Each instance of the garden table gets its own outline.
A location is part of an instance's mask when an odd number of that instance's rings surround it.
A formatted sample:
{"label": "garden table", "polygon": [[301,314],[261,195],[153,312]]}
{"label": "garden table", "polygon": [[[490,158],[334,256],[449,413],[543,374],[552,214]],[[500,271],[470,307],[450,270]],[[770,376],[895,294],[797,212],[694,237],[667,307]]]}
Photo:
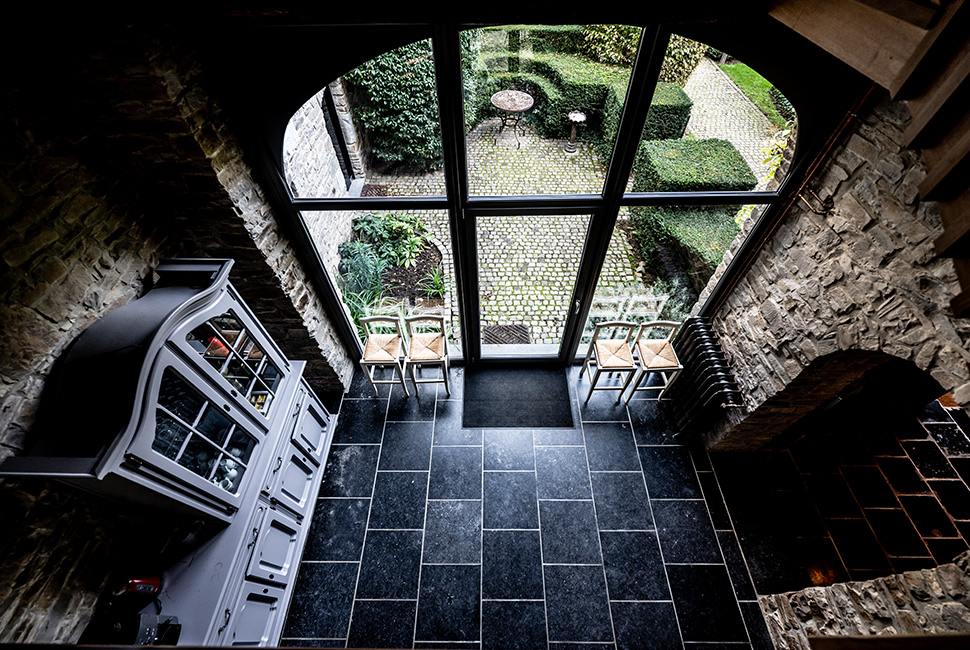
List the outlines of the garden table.
{"label": "garden table", "polygon": [[515,90],[503,90],[492,95],[491,104],[501,111],[500,118],[502,122],[499,133],[507,126],[511,126],[517,143],[517,148],[521,148],[516,128],[519,124],[525,111],[532,108],[534,101],[533,97],[527,93]]}

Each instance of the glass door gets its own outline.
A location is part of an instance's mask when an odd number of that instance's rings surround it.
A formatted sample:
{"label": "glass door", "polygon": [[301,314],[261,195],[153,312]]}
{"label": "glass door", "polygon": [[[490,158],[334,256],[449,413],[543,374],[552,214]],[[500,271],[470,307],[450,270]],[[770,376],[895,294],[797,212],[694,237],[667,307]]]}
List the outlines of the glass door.
{"label": "glass door", "polygon": [[570,316],[574,310],[576,284],[590,222],[590,215],[502,215],[476,217],[477,285],[479,323],[478,334],[482,359],[515,357],[553,358],[559,355]]}

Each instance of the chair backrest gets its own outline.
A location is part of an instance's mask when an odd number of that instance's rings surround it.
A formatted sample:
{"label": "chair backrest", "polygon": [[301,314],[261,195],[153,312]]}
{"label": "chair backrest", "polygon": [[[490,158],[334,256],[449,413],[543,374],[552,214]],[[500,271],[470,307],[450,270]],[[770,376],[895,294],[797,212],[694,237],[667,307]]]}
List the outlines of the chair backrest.
{"label": "chair backrest", "polygon": [[400,317],[379,315],[361,318],[360,321],[368,335],[379,333],[388,333],[401,334],[402,332]]}
{"label": "chair backrest", "polygon": [[[637,327],[637,323],[626,321],[608,321],[597,324],[593,336],[593,341],[602,338],[610,338],[612,339],[621,338],[628,343]],[[600,336],[606,330],[610,330],[609,334]],[[617,334],[625,332],[625,335],[621,337]]]}
{"label": "chair backrest", "polygon": [[638,343],[643,334],[650,330],[657,329],[662,329],[669,328],[669,333],[664,338],[668,341],[672,339],[683,323],[676,321],[651,321],[640,325],[633,342],[634,347]]}

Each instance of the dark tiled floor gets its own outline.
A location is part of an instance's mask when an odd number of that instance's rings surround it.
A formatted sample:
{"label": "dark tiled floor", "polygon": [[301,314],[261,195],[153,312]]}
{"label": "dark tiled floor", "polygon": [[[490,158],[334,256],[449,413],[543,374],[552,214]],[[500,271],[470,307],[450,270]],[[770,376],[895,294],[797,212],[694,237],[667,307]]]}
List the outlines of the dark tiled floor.
{"label": "dark tiled floor", "polygon": [[614,405],[615,394],[597,393],[582,410],[576,398],[578,367],[569,371],[575,423],[572,429],[462,429],[461,424],[462,369],[453,369],[453,395],[445,400],[442,387],[422,386],[420,398],[404,399],[399,388],[383,386],[378,399],[359,377],[342,403],[334,441],[282,643],[331,647],[560,649],[748,647],[771,648],[745,563],[708,459],[679,444],[654,400],[634,400],[628,408]]}
{"label": "dark tiled floor", "polygon": [[960,408],[947,408],[935,400],[921,413],[909,413],[872,395],[845,402],[827,413],[807,420],[789,435],[789,442],[772,449],[741,454],[713,454],[713,461],[757,590],[761,594],[777,593],[848,580],[860,580],[947,563],[968,547],[966,535],[970,527],[970,490],[967,485],[970,456],[970,420]]}

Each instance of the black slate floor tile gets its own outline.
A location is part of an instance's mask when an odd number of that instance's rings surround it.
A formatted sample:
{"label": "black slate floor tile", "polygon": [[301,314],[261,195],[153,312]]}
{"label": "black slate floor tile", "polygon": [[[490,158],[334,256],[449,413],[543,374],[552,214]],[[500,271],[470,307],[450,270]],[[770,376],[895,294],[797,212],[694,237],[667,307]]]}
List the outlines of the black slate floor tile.
{"label": "black slate floor tile", "polygon": [[701,498],[702,494],[696,473],[687,448],[680,446],[648,447],[642,446],[638,448],[646,483],[648,494],[651,499],[680,499]]}
{"label": "black slate floor tile", "polygon": [[535,460],[536,478],[539,498],[548,499],[591,499],[589,469],[587,463],[586,451],[584,447],[535,447]]}
{"label": "black slate floor tile", "polygon": [[596,641],[612,642],[613,636],[606,584],[602,568],[598,566],[558,566],[546,565],[544,569],[544,576],[547,607],[548,632],[550,642],[557,641],[585,642]]}
{"label": "black slate floor tile", "polygon": [[[580,416],[583,423],[592,422],[627,422],[629,418],[625,403],[622,401],[617,405],[617,391],[594,391],[588,402],[584,404],[589,387],[588,376],[584,374],[583,378],[578,387],[580,412]],[[599,385],[606,386],[602,376]]]}
{"label": "black slate floor tile", "polygon": [[413,599],[417,597],[422,545],[422,531],[374,531],[368,532],[361,564],[357,598],[380,599]]}
{"label": "black slate floor tile", "polygon": [[908,457],[895,458],[883,457],[876,460],[891,486],[898,494],[911,494],[928,493],[929,489],[913,463]]}
{"label": "black slate floor tile", "polygon": [[644,484],[642,473],[627,473],[595,472],[590,475],[592,481],[593,495],[598,523],[600,530],[654,530],[652,515]]}
{"label": "black slate floor tile", "polygon": [[935,497],[931,495],[920,496],[915,494],[914,496],[901,496],[900,501],[921,536],[926,537],[957,537],[957,531],[946,512]]}
{"label": "black slate floor tile", "polygon": [[615,633],[617,650],[651,650],[661,648],[681,648],[680,633],[672,602],[667,602],[611,602],[611,607]]}
{"label": "black slate floor tile", "polygon": [[483,527],[489,529],[538,529],[539,525],[536,491],[536,475],[532,472],[485,472],[483,479]]}
{"label": "black slate floor tile", "polygon": [[423,567],[418,604],[416,640],[427,641],[479,641],[481,612],[480,589],[481,567],[464,565],[430,565]]}
{"label": "black slate floor tile", "polygon": [[412,470],[417,471],[428,470],[430,465],[433,429],[433,422],[387,422],[385,430],[378,470]]}
{"label": "black slate floor tile", "polygon": [[333,445],[327,460],[319,496],[324,497],[371,497],[380,450],[379,445]]}
{"label": "black slate floor tile", "polygon": [[[833,518],[861,517],[862,513],[844,477],[839,473],[814,473],[806,476],[804,480],[815,505],[822,517]],[[908,464],[912,467],[907,458],[903,460]],[[897,460],[895,459],[880,459],[884,460]]]}
{"label": "black slate floor tile", "polygon": [[484,434],[484,470],[535,470],[535,465],[533,441],[531,429],[487,429]]}
{"label": "black slate floor tile", "polygon": [[703,500],[661,500],[652,502],[656,527],[665,562],[670,563],[719,563],[723,561],[706,505]]}
{"label": "black slate floor tile", "polygon": [[480,499],[482,495],[482,447],[437,447],[432,450],[431,471],[429,489],[429,499]]}
{"label": "black slate floor tile", "polygon": [[935,442],[930,440],[922,441],[906,441],[902,443],[908,454],[923,477],[927,479],[942,478],[957,478],[957,475]]}
{"label": "black slate floor tile", "polygon": [[482,502],[478,500],[443,500],[445,501],[428,501],[423,563],[480,563],[482,550]]}
{"label": "black slate floor tile", "polygon": [[707,503],[711,516],[713,524],[716,530],[728,530],[732,529],[732,523],[717,481],[716,475],[712,472],[707,471],[698,473],[698,477],[701,485],[704,498]]}
{"label": "black slate floor tile", "polygon": [[774,650],[774,645],[769,635],[762,611],[760,605],[757,601],[746,601],[739,604],[750,640],[752,650]]}
{"label": "black slate floor tile", "polygon": [[949,458],[949,460],[952,466],[957,472],[964,482],[970,485],[970,457]]}
{"label": "black slate floor tile", "polygon": [[301,564],[291,603],[287,623],[282,636],[301,638],[346,638],[351,614],[358,563],[325,563],[309,562]]}
{"label": "black slate floor tile", "polygon": [[955,519],[970,519],[970,490],[962,480],[933,480],[928,483],[948,514]]}
{"label": "black slate floor tile", "polygon": [[869,525],[865,519],[831,519],[826,522],[833,541],[847,569],[851,572],[855,570],[873,570],[886,571],[891,567],[883,551]]}
{"label": "black slate floor tile", "polygon": [[566,445],[571,446],[584,445],[583,430],[577,426],[569,429],[537,429],[533,430],[533,437],[535,445],[561,446]]}
{"label": "black slate floor tile", "polygon": [[656,532],[602,532],[600,536],[606,577],[611,600],[669,600],[670,596]]}
{"label": "black slate floor tile", "polygon": [[433,445],[482,445],[483,435],[483,429],[463,429],[462,424],[462,401],[453,399],[449,400],[438,399],[436,403],[434,434]]}
{"label": "black slate floor tile", "polygon": [[664,445],[679,444],[675,436],[676,431],[663,408],[656,399],[632,399],[628,405],[628,410],[633,427],[635,439],[638,445]]}
{"label": "black slate floor tile", "polygon": [[369,524],[371,529],[421,529],[424,525],[424,520],[428,478],[428,472],[378,472],[376,482]]}
{"label": "black slate floor tile", "polygon": [[707,642],[727,642],[748,640],[740,610],[731,586],[726,567],[722,565],[668,565],[667,569],[678,619],[684,641]]}
{"label": "black slate floor tile", "polygon": [[354,648],[410,648],[413,641],[417,601],[389,600],[359,600],[355,603],[347,646]]}
{"label": "black slate floor tile", "polygon": [[963,456],[970,455],[970,439],[960,426],[954,422],[947,423],[926,423],[924,426],[929,432],[932,438],[936,440],[941,449],[946,456]]}
{"label": "black slate floor tile", "polygon": [[399,384],[391,387],[387,414],[386,418],[387,422],[408,421],[433,421],[436,409],[436,403],[435,392],[428,390],[423,390],[416,396],[414,392],[414,385],[408,382],[408,390],[411,396],[406,396]]}
{"label": "black slate floor tile", "polygon": [[482,647],[486,650],[545,650],[547,646],[545,604],[541,601],[497,602],[492,601],[482,601]]}
{"label": "black slate floor tile", "polygon": [[333,444],[379,444],[382,439],[387,403],[387,399],[343,399],[334,432]]}
{"label": "black slate floor tile", "polygon": [[319,499],[315,508],[309,533],[302,560],[327,561],[359,561],[363,544],[370,503],[370,499],[348,499]]}
{"label": "black slate floor tile", "polygon": [[595,471],[641,471],[635,442],[629,423],[589,423],[583,425],[584,434],[590,470]]}
{"label": "black slate floor tile", "polygon": [[734,531],[721,530],[716,532],[718,540],[737,599],[754,599],[756,596],[750,576]]}
{"label": "black slate floor tile", "polygon": [[539,531],[516,530],[510,531],[485,530],[483,536],[482,569],[482,599],[543,599],[542,569],[542,558]]}
{"label": "black slate floor tile", "polygon": [[891,556],[928,556],[928,551],[919,534],[904,510],[900,509],[873,509],[865,511],[865,515],[879,542],[887,554]]}
{"label": "black slate floor tile", "polygon": [[858,503],[862,508],[891,508],[898,507],[898,503],[888,482],[878,466],[844,466],[841,471]]}
{"label": "black slate floor tile", "polygon": [[938,565],[943,564],[950,563],[959,555],[967,550],[968,546],[967,542],[960,538],[953,539],[939,538],[927,539],[926,543]]}
{"label": "black slate floor tile", "polygon": [[602,564],[602,559],[594,510],[593,501],[539,501],[541,536],[544,562],[556,564]]}

